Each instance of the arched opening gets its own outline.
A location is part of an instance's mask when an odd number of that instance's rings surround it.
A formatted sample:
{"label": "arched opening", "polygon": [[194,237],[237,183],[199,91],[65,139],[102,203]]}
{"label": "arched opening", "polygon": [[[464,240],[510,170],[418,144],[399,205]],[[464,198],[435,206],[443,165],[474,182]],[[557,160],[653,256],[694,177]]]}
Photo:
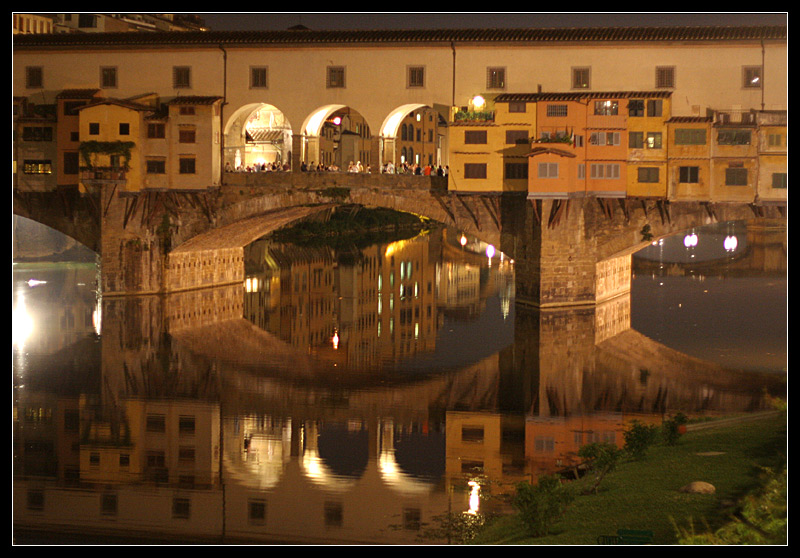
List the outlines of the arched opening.
{"label": "arched opening", "polygon": [[421,104],[407,104],[397,108],[389,114],[382,124],[380,132],[382,159],[384,163],[392,162],[395,172],[405,172],[412,168],[430,166],[434,168],[447,165],[447,119],[437,109]]}
{"label": "arched opening", "polygon": [[233,114],[225,128],[224,164],[226,171],[247,170],[270,170],[287,169],[291,164],[292,142],[292,130],[290,124],[282,112],[275,107],[265,103],[257,103],[243,106]]}
{"label": "arched opening", "polygon": [[375,165],[371,147],[372,132],[369,125],[364,117],[352,108],[342,105],[328,105],[317,110],[304,122],[303,131],[302,161],[310,171],[329,171],[370,172]]}

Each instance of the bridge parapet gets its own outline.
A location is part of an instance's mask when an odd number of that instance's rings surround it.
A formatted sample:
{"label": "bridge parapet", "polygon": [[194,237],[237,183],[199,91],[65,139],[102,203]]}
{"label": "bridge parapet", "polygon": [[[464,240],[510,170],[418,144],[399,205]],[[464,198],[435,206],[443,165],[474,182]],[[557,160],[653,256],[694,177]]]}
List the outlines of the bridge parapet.
{"label": "bridge parapet", "polygon": [[276,171],[274,172],[225,172],[222,183],[227,186],[262,187],[283,187],[297,189],[321,189],[334,187],[349,188],[370,188],[400,190],[447,191],[448,177],[405,174],[329,172],[290,172]]}

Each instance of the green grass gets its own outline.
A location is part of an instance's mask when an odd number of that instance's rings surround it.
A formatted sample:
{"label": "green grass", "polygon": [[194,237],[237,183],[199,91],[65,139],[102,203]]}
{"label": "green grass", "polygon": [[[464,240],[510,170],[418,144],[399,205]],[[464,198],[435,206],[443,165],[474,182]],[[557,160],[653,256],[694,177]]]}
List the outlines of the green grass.
{"label": "green grass", "polygon": [[[597,494],[579,495],[547,536],[536,538],[527,537],[516,516],[505,516],[492,522],[473,542],[480,544],[595,545],[599,535],[614,535],[618,529],[641,529],[654,531],[654,544],[678,544],[678,529],[697,533],[713,531],[729,522],[732,514],[746,495],[759,487],[764,467],[779,469],[786,464],[786,415],[782,413],[765,418],[689,432],[674,446],[652,446],[643,460],[622,462],[603,482]],[[678,489],[693,481],[705,481],[715,486],[716,492],[710,495],[681,493]],[[575,490],[581,490],[590,479],[582,479],[573,483]],[[699,455],[708,452],[722,452],[717,455]]]}

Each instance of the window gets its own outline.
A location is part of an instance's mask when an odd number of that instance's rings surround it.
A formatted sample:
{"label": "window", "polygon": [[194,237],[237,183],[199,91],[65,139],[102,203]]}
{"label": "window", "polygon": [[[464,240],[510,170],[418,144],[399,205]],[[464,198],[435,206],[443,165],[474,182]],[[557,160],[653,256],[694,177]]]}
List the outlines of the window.
{"label": "window", "polygon": [[176,89],[191,88],[191,67],[187,66],[175,66],[173,69],[173,87]]}
{"label": "window", "polygon": [[487,176],[487,165],[484,163],[466,163],[464,166],[464,177],[468,179],[485,179]]}
{"label": "window", "polygon": [[699,183],[699,167],[693,166],[680,166],[679,169],[679,183]]}
{"label": "window", "polygon": [[505,68],[499,67],[489,67],[487,70],[487,89],[505,89],[506,85]]}
{"label": "window", "polygon": [[117,516],[118,504],[117,495],[112,493],[105,493],[101,495],[100,511],[101,515],[108,516]]}
{"label": "window", "polygon": [[179,143],[195,143],[196,136],[196,132],[194,127],[183,127],[179,129]]}
{"label": "window", "polygon": [[119,467],[122,468],[126,468],[130,466],[130,454],[126,453],[121,453],[119,456]]}
{"label": "window", "polygon": [[659,99],[652,99],[647,101],[647,117],[658,117],[662,116],[663,105],[663,101]]}
{"label": "window", "polygon": [[78,28],[97,28],[97,16],[94,14],[79,13],[78,16]]}
{"label": "window", "polygon": [[487,131],[483,130],[471,131],[465,131],[465,144],[487,144]]}
{"label": "window", "polygon": [[100,88],[117,88],[117,67],[100,67]]}
{"label": "window", "polygon": [[26,88],[43,88],[43,67],[26,67]]}
{"label": "window", "polygon": [[190,500],[186,498],[173,498],[172,517],[178,519],[189,519],[191,510],[190,505]]}
{"label": "window", "polygon": [[195,460],[195,448],[192,446],[180,446],[178,452],[178,461],[185,463],[193,463]]}
{"label": "window", "polygon": [[484,439],[484,428],[481,426],[462,426],[462,430],[461,437],[462,442],[475,443],[483,443]]}
{"label": "window", "polygon": [[196,162],[194,157],[181,157],[179,160],[179,174],[196,174]]}
{"label": "window", "polygon": [[630,100],[628,106],[628,115],[632,117],[640,117],[644,116],[644,101],[640,99],[638,100]]}
{"label": "window", "polygon": [[148,159],[146,162],[146,174],[166,174],[166,161],[163,159]]}
{"label": "window", "polygon": [[412,530],[417,531],[421,529],[421,510],[418,508],[404,508],[403,513],[403,528],[406,530]]}
{"label": "window", "polygon": [[165,125],[162,123],[149,123],[147,130],[147,137],[152,139],[157,138],[165,138]]}
{"label": "window", "polygon": [[706,130],[702,129],[675,129],[675,145],[706,145]]}
{"label": "window", "polygon": [[266,518],[266,501],[259,499],[252,499],[248,501],[248,519],[250,524],[255,525],[261,525],[265,524]]}
{"label": "window", "polygon": [[327,69],[327,88],[345,88],[345,67],[341,66],[329,66]]}
{"label": "window", "polygon": [[568,116],[568,105],[564,104],[548,104],[546,107],[546,115],[549,117],[564,117]]}
{"label": "window", "polygon": [[44,509],[44,501],[45,499],[43,491],[39,489],[27,490],[27,509],[36,511],[40,511]]}
{"label": "window", "polygon": [[250,67],[250,88],[266,89],[268,86],[268,74],[267,67]]}
{"label": "window", "polygon": [[66,409],[64,412],[64,432],[78,432],[80,425],[80,414],[79,410],[75,409]]}
{"label": "window", "polygon": [[613,164],[593,163],[590,168],[590,178],[595,179],[618,179],[620,176],[620,168],[619,164]]}
{"label": "window", "polygon": [[528,130],[507,130],[506,133],[506,137],[505,144],[528,144]]}
{"label": "window", "polygon": [[422,66],[408,66],[407,83],[407,87],[412,88],[420,88],[425,86],[425,68]]}
{"label": "window", "polygon": [[509,102],[509,113],[526,113],[527,104],[526,102],[518,101]]}
{"label": "window", "polygon": [[78,175],[80,166],[79,158],[79,154],[76,152],[65,152],[63,160],[63,173],[66,175]]}
{"label": "window", "polygon": [[667,88],[675,88],[675,66],[656,66],[655,86],[660,89]]}
{"label": "window", "polygon": [[595,101],[594,114],[602,116],[612,116],[618,114],[618,101],[613,101],[608,100],[604,101]]}
{"label": "window", "polygon": [[558,178],[558,163],[538,163],[538,178],[544,179],[551,178]]}
{"label": "window", "polygon": [[649,149],[658,149],[662,148],[662,132],[647,132],[645,145]]}
{"label": "window", "polygon": [[325,502],[324,507],[324,521],[326,526],[341,527],[343,523],[343,505],[339,502]]}
{"label": "window", "polygon": [[179,433],[183,435],[193,435],[195,432],[195,416],[179,416]]}
{"label": "window", "polygon": [[736,130],[732,129],[724,130],[725,129],[718,131],[718,145],[750,145],[751,134],[749,130]]}
{"label": "window", "polygon": [[23,174],[52,174],[52,165],[50,160],[25,160],[23,163]]}
{"label": "window", "polygon": [[730,167],[726,169],[725,178],[725,184],[729,186],[746,186],[748,182],[748,176],[747,169],[742,167]]}
{"label": "window", "polygon": [[30,126],[32,127],[27,126],[23,128],[23,141],[40,142],[46,142],[53,141],[53,131],[52,127]]}
{"label": "window", "polygon": [[547,437],[537,436],[534,440],[534,448],[536,452],[553,452],[555,443],[553,437]]}
{"label": "window", "polygon": [[607,146],[611,146],[620,145],[621,137],[619,132],[593,132],[590,136],[590,145]]}
{"label": "window", "polygon": [[527,163],[505,163],[505,179],[528,179],[528,168],[529,168]]}
{"label": "window", "polygon": [[99,452],[91,452],[89,456],[89,462],[90,466],[96,467],[100,465],[100,456]]}
{"label": "window", "polygon": [[96,123],[89,123],[89,135],[99,135],[100,131],[100,124],[95,122]]}
{"label": "window", "polygon": [[572,69],[572,89],[590,89],[590,76],[591,72],[589,67],[577,67]]}
{"label": "window", "polygon": [[768,134],[768,147],[783,147],[783,138],[782,134]]}
{"label": "window", "polygon": [[629,148],[644,148],[644,132],[629,132]]}
{"label": "window", "polygon": [[659,179],[659,169],[656,167],[638,167],[638,183],[658,183]]}
{"label": "window", "polygon": [[128,123],[119,123],[119,135],[123,135],[126,136],[130,134],[130,124]]}
{"label": "window", "polygon": [[165,415],[161,414],[149,414],[146,418],[146,432],[165,432],[166,428]]}
{"label": "window", "polygon": [[787,173],[772,173],[772,188],[781,189],[786,189],[788,180]]}
{"label": "window", "polygon": [[179,115],[188,116],[190,116],[195,115],[196,111],[195,112],[195,107],[190,105],[179,106]]}
{"label": "window", "polygon": [[761,88],[761,66],[745,66],[742,71],[743,79],[743,88]]}

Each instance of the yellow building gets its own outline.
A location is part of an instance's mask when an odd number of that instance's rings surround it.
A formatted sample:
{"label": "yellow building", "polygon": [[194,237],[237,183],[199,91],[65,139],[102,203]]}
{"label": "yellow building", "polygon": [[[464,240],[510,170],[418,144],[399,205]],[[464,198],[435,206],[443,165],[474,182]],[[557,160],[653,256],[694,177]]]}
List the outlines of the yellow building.
{"label": "yellow building", "polygon": [[627,169],[627,195],[637,197],[655,197],[662,198],[666,197],[668,175],[667,170],[668,136],[666,123],[671,114],[671,92],[661,92],[635,94],[628,100],[627,107],[628,160]]}
{"label": "yellow building", "polygon": [[711,201],[720,201],[753,202],[756,193],[758,174],[758,144],[757,123],[754,112],[721,111],[715,113],[712,129]]}
{"label": "yellow building", "polygon": [[491,192],[507,191],[516,192],[526,192],[528,188],[528,154],[530,150],[530,139],[536,133],[536,105],[514,95],[502,95],[490,102],[480,98],[474,99],[466,111],[457,112],[450,128],[450,160],[449,189],[454,191]]}
{"label": "yellow building", "polygon": [[757,196],[763,202],[787,202],[788,164],[787,153],[787,111],[762,111],[755,114],[759,124],[758,145],[758,179]]}
{"label": "yellow building", "polygon": [[667,194],[669,198],[678,201],[698,201],[710,199],[711,191],[711,131],[712,117],[672,117],[667,122],[668,133],[667,146],[669,157],[669,164],[667,182]]}

